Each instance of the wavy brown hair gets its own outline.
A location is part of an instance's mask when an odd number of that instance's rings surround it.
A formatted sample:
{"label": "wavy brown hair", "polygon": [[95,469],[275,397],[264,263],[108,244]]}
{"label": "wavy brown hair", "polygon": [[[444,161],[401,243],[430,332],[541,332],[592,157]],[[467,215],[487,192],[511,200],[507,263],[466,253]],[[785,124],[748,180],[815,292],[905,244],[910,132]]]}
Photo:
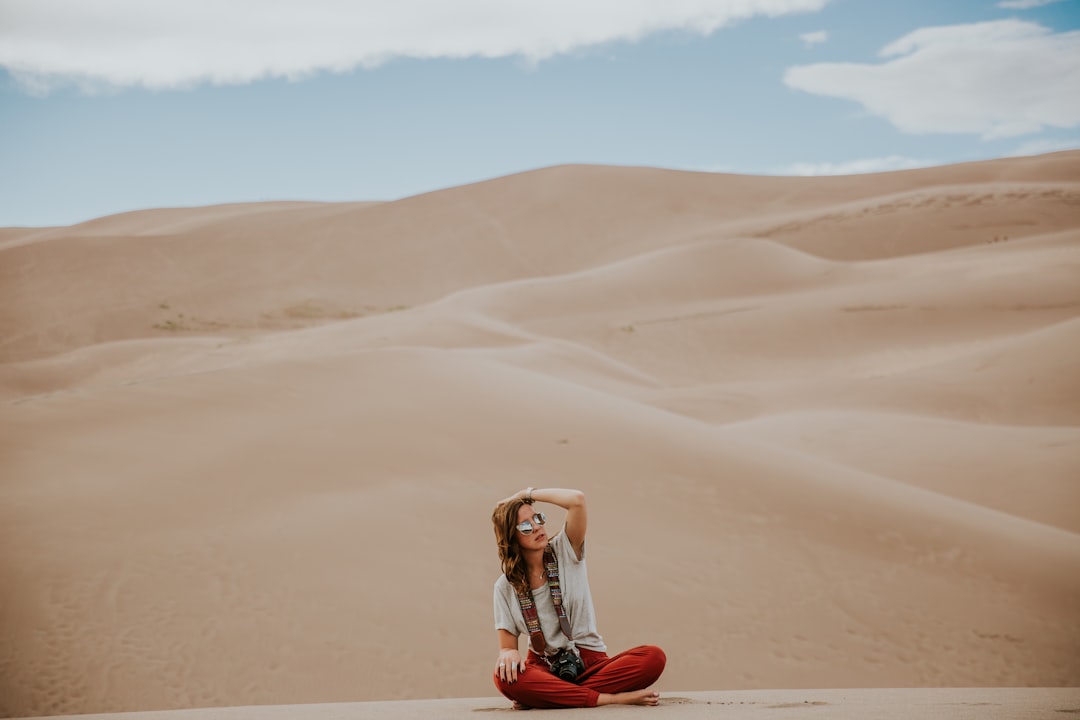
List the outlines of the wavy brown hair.
{"label": "wavy brown hair", "polygon": [[516,536],[517,519],[520,508],[527,503],[522,499],[518,498],[507,502],[501,503],[495,507],[492,517],[502,571],[517,592],[528,592],[527,569]]}

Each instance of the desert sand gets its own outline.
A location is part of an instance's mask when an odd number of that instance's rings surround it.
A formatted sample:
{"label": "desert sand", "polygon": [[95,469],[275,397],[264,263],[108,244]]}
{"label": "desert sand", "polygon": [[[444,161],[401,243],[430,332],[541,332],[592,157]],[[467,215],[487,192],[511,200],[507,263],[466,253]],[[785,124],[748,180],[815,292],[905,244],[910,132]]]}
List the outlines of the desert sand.
{"label": "desert sand", "polygon": [[22,716],[224,707],[483,698],[483,707],[509,710],[489,678],[497,655],[491,605],[498,564],[489,517],[495,501],[527,485],[581,488],[590,502],[589,566],[601,632],[612,651],[654,642],[669,654],[660,692],[701,701],[605,712],[700,718],[709,697],[683,691],[768,692],[759,709],[811,700],[810,688],[975,688],[955,696],[877,691],[820,702],[870,702],[895,710],[922,698],[958,712],[963,703],[994,702],[1056,717],[1080,708],[1073,690],[1009,692],[990,688],[1080,686],[1080,151],[874,175],[808,178],[756,177],[620,167],[559,166],[385,203],[271,203],[133,212],[62,228],[0,229],[0,715]]}
{"label": "desert sand", "polygon": [[[542,712],[538,716],[552,720],[617,720],[622,719],[679,720],[911,720],[1060,720],[1080,711],[1080,688],[922,688],[918,689],[858,689],[692,692],[667,695],[655,708],[608,706],[601,710],[579,709]],[[479,713],[494,713],[488,717],[515,717],[514,711],[500,700],[485,697],[444,700],[410,700],[270,706],[257,706],[65,716],[82,720],[296,720],[318,720],[475,720]]]}

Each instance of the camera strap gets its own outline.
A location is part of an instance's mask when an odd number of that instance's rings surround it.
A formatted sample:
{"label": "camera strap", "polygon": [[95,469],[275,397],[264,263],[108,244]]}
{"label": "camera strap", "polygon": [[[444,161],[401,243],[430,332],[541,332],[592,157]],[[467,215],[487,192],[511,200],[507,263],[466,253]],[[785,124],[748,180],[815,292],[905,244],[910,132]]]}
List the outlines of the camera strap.
{"label": "camera strap", "polygon": [[[549,544],[544,553],[544,560],[550,594],[558,616],[561,629],[568,639],[573,640],[571,629],[562,601],[562,593],[559,581],[558,561],[553,548]],[[518,599],[530,636],[530,642],[534,651],[543,658],[546,654],[547,644],[540,623],[534,600],[530,592],[518,592]]]}

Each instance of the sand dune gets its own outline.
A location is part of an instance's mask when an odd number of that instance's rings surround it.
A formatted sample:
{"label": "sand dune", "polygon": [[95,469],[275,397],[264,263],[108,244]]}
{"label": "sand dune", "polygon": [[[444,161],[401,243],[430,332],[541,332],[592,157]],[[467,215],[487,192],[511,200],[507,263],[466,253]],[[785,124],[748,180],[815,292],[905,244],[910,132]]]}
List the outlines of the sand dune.
{"label": "sand dune", "polygon": [[489,590],[498,571],[488,516],[494,501],[523,485],[581,487],[591,500],[590,567],[603,635],[613,648],[654,641],[669,652],[661,689],[1076,685],[1080,666],[1080,152],[850,178],[761,178],[632,168],[556,167],[387,203],[276,203],[143,211],[61,228],[0,230],[0,569],[0,715],[40,715],[219,706],[489,696],[494,647]]}

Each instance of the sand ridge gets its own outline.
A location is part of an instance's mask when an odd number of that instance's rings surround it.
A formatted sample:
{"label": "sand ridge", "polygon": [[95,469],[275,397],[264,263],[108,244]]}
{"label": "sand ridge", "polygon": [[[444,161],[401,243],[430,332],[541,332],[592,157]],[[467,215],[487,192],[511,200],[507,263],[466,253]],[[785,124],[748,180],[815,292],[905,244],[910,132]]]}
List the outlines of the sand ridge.
{"label": "sand ridge", "polygon": [[493,501],[524,485],[582,487],[591,501],[590,571],[603,634],[612,649],[653,641],[670,655],[663,686],[706,688],[1070,685],[1080,678],[1080,415],[1080,152],[850,178],[762,178],[635,168],[560,166],[387,203],[280,203],[146,211],[45,230],[8,229],[0,237],[0,568],[0,714],[39,715],[241,705],[488,696],[494,645],[490,602],[497,567],[488,516]]}

